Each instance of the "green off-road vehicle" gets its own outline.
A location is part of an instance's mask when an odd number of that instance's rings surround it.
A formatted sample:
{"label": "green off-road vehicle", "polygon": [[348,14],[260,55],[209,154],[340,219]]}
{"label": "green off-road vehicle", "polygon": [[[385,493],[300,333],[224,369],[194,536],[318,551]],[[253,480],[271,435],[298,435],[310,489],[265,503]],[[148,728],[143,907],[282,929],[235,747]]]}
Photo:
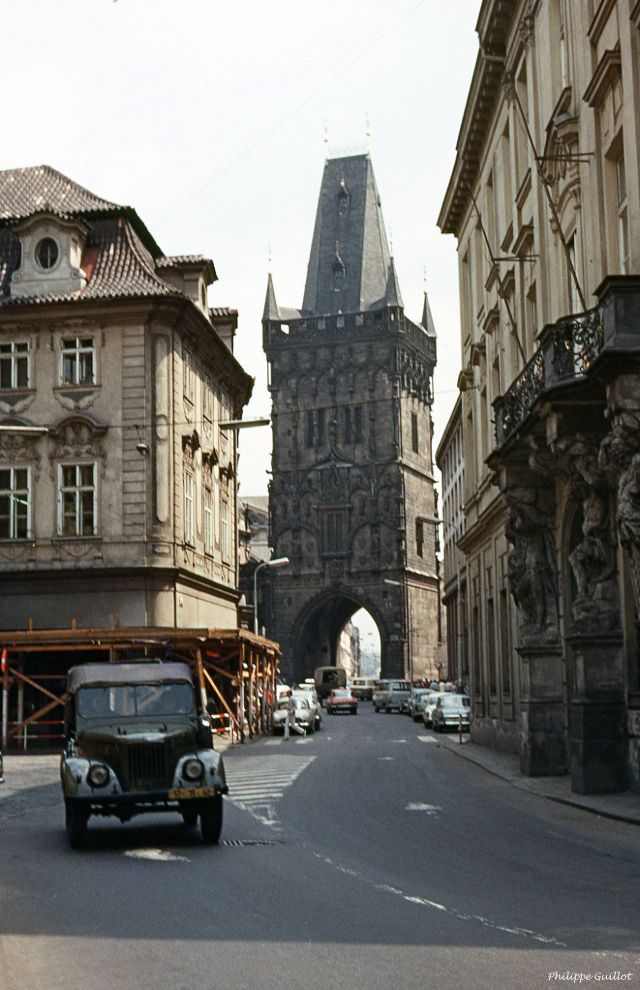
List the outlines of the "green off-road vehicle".
{"label": "green off-road vehicle", "polygon": [[92,663],[71,668],[68,673],[65,713],[65,747],[61,760],[61,780],[65,803],[66,826],[71,847],[82,845],[90,815],[118,817],[122,823],[141,813],[171,811],[181,814],[185,825],[194,826],[199,818],[202,836],[206,843],[218,843],[223,819],[222,795],[227,792],[222,756],[213,749],[210,719],[206,712],[199,712],[190,668],[181,662],[143,661],[124,663]]}

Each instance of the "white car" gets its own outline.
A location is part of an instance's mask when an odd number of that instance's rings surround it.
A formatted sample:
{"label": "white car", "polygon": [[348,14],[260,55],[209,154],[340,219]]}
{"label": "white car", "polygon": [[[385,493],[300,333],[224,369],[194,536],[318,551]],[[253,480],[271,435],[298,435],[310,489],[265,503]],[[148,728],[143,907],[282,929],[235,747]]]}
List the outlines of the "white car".
{"label": "white car", "polygon": [[439,697],[441,696],[441,692],[430,690],[423,703],[422,719],[425,726],[430,728],[432,725],[432,720],[433,712],[436,706]]}
{"label": "white car", "polygon": [[314,714],[314,728],[316,731],[321,728],[322,718],[322,708],[314,684],[307,682],[303,682],[296,687],[292,693],[293,698],[298,698],[305,699],[308,703]]}

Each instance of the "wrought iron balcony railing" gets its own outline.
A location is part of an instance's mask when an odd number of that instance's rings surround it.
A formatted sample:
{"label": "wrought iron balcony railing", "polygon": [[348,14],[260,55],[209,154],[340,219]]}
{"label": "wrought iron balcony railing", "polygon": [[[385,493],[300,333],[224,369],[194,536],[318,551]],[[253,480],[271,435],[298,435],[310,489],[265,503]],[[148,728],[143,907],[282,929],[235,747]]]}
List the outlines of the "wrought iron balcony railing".
{"label": "wrought iron balcony railing", "polygon": [[520,428],[538,398],[550,389],[585,377],[604,346],[604,332],[600,306],[588,312],[564,318],[544,328],[539,347],[530,360],[502,398],[495,403],[496,423],[496,443],[499,448]]}

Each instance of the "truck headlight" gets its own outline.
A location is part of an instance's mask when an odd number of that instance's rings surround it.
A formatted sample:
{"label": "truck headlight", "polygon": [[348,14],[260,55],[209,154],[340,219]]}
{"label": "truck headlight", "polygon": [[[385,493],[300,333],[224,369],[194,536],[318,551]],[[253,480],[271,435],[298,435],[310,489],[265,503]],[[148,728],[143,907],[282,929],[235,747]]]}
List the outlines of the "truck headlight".
{"label": "truck headlight", "polygon": [[88,771],[87,776],[88,783],[93,787],[103,787],[109,782],[110,776],[109,769],[103,764],[96,763],[91,765]]}
{"label": "truck headlight", "polygon": [[182,770],[182,776],[189,781],[194,781],[198,780],[202,777],[204,770],[203,762],[196,758],[192,758],[185,761]]}

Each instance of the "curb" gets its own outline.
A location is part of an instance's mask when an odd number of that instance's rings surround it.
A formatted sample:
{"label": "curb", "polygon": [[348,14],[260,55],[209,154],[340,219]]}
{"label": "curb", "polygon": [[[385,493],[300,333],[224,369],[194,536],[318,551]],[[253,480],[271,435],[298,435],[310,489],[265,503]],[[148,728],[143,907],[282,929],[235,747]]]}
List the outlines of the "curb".
{"label": "curb", "polygon": [[619,821],[636,826],[640,826],[640,807],[637,816],[628,815],[621,811],[597,807],[585,803],[578,798],[558,796],[527,786],[527,779],[512,776],[486,764],[472,755],[464,752],[464,745],[452,745],[443,739],[437,741],[440,747],[472,763],[486,772],[504,781],[512,786],[533,796],[537,796],[556,803],[575,808],[603,818]]}

